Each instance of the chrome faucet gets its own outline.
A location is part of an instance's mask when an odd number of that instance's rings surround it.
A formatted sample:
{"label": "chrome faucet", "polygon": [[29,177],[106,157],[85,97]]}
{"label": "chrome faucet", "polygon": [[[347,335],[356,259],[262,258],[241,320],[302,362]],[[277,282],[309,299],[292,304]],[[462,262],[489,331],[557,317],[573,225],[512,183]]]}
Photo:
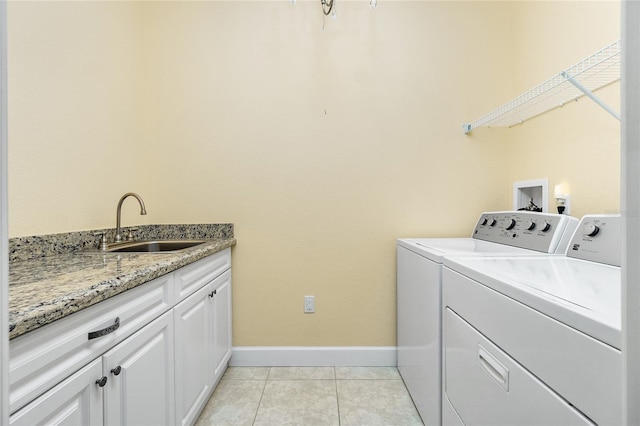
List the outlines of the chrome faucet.
{"label": "chrome faucet", "polygon": [[145,215],[147,214],[144,203],[142,199],[137,193],[130,192],[123,195],[120,199],[117,206],[116,231],[115,242],[118,243],[122,241],[122,238],[120,234],[121,230],[121,208],[124,201],[127,197],[132,196],[136,198],[140,204],[141,210],[140,214]]}

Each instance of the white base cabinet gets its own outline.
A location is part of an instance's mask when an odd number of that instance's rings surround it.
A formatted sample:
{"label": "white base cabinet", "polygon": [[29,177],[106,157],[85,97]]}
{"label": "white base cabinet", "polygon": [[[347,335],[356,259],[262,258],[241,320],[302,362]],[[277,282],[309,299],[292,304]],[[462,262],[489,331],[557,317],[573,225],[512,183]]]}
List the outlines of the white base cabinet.
{"label": "white base cabinet", "polygon": [[33,425],[40,424],[63,425],[156,425],[171,424],[174,416],[173,312],[169,311],[142,329],[119,344],[100,358],[96,359],[76,373],[19,411],[10,418],[10,425]]}
{"label": "white base cabinet", "polygon": [[229,320],[231,312],[230,270],[224,273],[177,305],[174,309],[174,316],[176,335],[176,425],[189,425],[195,422],[227,365],[231,352],[231,324]]}
{"label": "white base cabinet", "polygon": [[212,283],[214,294],[212,299],[213,305],[211,313],[212,315],[212,345],[211,349],[213,364],[213,382],[217,383],[220,379],[225,371],[231,356],[232,350],[232,323],[229,318],[232,318],[231,277],[230,269]]}
{"label": "white base cabinet", "polygon": [[211,364],[209,350],[209,342],[211,338],[210,309],[210,286],[205,286],[175,307],[175,314],[176,344],[175,348],[176,362],[176,425],[185,425],[194,423],[199,413],[199,408],[207,401],[213,384],[211,380]]}
{"label": "white base cabinet", "polygon": [[172,423],[174,418],[174,359],[173,312],[169,311],[108,352],[102,357],[103,377],[107,377],[107,384],[103,387],[104,397],[104,420],[106,425],[167,425]]}
{"label": "white base cabinet", "polygon": [[[12,405],[11,425],[190,425],[195,422],[225,370],[231,355],[231,252],[228,248],[184,267],[174,272],[15,339],[10,342],[10,390]],[[89,336],[94,330],[111,330],[93,339]]]}

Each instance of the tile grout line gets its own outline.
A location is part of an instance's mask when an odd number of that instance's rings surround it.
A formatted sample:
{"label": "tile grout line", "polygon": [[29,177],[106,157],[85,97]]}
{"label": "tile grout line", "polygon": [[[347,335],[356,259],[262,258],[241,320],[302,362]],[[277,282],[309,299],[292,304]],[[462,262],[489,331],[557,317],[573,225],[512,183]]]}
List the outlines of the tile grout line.
{"label": "tile grout line", "polygon": [[338,387],[337,382],[338,384],[336,368],[334,365],[333,369],[334,375],[334,382],[336,394],[336,401],[338,420],[338,426],[342,425],[341,424],[340,407],[339,400]]}
{"label": "tile grout line", "polygon": [[255,424],[257,417],[261,404],[270,374],[271,370],[271,367],[270,367],[266,378],[264,382],[264,385],[261,394],[259,402],[252,422],[252,426],[255,425]]}

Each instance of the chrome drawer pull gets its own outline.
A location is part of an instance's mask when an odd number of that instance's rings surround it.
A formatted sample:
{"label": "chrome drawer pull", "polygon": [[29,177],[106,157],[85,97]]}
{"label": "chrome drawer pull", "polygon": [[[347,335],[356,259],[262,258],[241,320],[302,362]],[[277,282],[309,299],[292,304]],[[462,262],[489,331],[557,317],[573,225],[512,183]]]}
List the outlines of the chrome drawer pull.
{"label": "chrome drawer pull", "polygon": [[88,340],[90,340],[101,337],[110,333],[118,329],[120,325],[120,322],[119,317],[117,317],[114,324],[103,329],[91,332],[88,333]]}

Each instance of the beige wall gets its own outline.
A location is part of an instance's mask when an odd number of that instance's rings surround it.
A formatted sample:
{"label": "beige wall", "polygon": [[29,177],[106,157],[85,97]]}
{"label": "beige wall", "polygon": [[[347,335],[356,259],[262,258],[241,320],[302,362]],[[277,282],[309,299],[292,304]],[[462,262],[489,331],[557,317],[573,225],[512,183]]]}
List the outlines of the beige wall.
{"label": "beige wall", "polygon": [[[555,209],[556,201],[553,197],[553,187],[560,182],[569,188],[571,199],[571,215],[578,217],[591,213],[615,213],[620,209],[620,122],[587,97],[533,119],[511,129],[511,154],[510,173],[511,181],[549,178],[550,210]],[[553,76],[620,38],[620,3],[616,1],[547,1],[541,2],[515,2],[513,19],[521,24],[514,26],[514,95],[519,94]],[[614,109],[620,113],[620,83],[615,83],[595,93]],[[543,21],[544,31],[539,30]]]}
{"label": "beige wall", "polygon": [[[327,20],[324,32],[317,2],[193,3],[159,2],[147,7],[148,66],[148,141],[152,141],[151,162],[176,172],[150,187],[149,204],[162,206],[161,220],[234,221],[239,243],[234,252],[234,344],[239,345],[395,345],[395,240],[398,236],[468,234],[473,220],[480,210],[506,206],[508,198],[505,188],[507,158],[502,140],[465,138],[460,126],[474,110],[477,97],[500,99],[499,81],[494,71],[507,65],[509,6],[501,3],[388,2],[373,12],[365,2],[339,2],[338,20]],[[316,295],[316,314],[303,315],[303,295]]]}
{"label": "beige wall", "polygon": [[[115,209],[119,197],[127,191],[142,191],[144,170],[138,166],[144,162],[143,90],[144,74],[144,4],[134,2],[50,2],[12,1],[8,3],[9,224],[11,237],[110,227],[115,227]],[[142,223],[134,202],[123,210],[125,223]]]}
{"label": "beige wall", "polygon": [[[400,236],[466,236],[480,211],[509,208],[512,180],[544,177],[566,179],[547,158],[521,165],[521,150],[538,151],[540,141],[524,131],[535,126],[544,137],[556,133],[539,119],[515,129],[483,129],[464,136],[461,126],[609,41],[608,29],[602,41],[584,40],[584,53],[554,60],[535,54],[552,69],[522,71],[519,66],[529,59],[516,43],[529,44],[536,54],[549,48],[547,40],[536,45],[537,26],[526,29],[529,13],[540,6],[506,2],[381,2],[374,12],[363,2],[338,2],[338,20],[323,22],[317,2],[233,2],[101,2],[9,3],[10,236],[19,236],[114,226],[115,204],[122,193],[133,190],[143,195],[150,215],[141,219],[133,202],[125,207],[124,223],[201,222],[235,222],[238,244],[234,250],[234,345],[395,345],[395,239]],[[571,169],[572,202],[582,209],[578,189],[602,191],[609,183]],[[302,314],[303,295],[316,295],[316,314]],[[586,6],[578,14],[600,13],[599,6]],[[573,26],[584,33],[591,31],[576,18]],[[607,120],[606,113],[599,111],[588,117]],[[562,21],[548,25],[562,34]],[[607,139],[616,138],[607,126]]]}

